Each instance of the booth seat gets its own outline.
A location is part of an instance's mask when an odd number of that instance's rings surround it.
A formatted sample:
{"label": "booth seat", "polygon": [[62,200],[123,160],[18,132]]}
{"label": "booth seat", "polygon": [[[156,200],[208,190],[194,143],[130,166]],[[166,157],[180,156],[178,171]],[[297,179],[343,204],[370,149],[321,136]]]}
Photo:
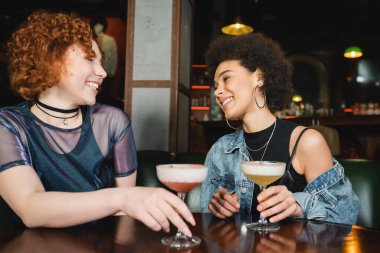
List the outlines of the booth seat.
{"label": "booth seat", "polygon": [[174,154],[170,152],[166,151],[158,150],[141,150],[137,152],[138,167],[136,183],[137,186],[156,187],[162,187],[167,188],[158,180],[156,172],[156,165],[161,164],[168,164],[174,162]]}
{"label": "booth seat", "polygon": [[339,159],[339,161],[344,167],[346,176],[349,178],[352,184],[354,192],[356,193],[361,203],[361,209],[358,218],[357,225],[380,230],[380,199],[377,193],[380,193],[380,161],[363,159]]}

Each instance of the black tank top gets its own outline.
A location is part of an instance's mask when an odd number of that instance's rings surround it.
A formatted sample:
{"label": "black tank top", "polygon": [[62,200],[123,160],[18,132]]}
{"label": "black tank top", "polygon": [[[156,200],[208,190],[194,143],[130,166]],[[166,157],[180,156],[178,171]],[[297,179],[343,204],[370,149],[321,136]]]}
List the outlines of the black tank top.
{"label": "black tank top", "polygon": [[[292,159],[294,155],[300,138],[303,132],[300,134],[292,152],[292,157],[289,153],[290,138],[293,131],[299,125],[287,120],[276,119],[276,129],[274,124],[268,128],[258,132],[250,133],[244,133],[245,142],[248,147],[248,150],[252,160],[261,160],[261,156],[263,161],[277,161],[286,163],[286,170],[283,176],[278,180],[267,186],[278,185],[284,185],[292,192],[302,192],[307,184],[305,177],[296,172],[292,165]],[[257,196],[260,192],[259,186],[255,186],[253,194],[251,212],[255,220],[259,218],[259,212],[257,212],[256,206],[258,205]],[[261,149],[271,136],[273,131],[273,135],[265,151],[265,147]],[[251,151],[259,149],[258,151]],[[265,152],[263,157],[264,150]]]}

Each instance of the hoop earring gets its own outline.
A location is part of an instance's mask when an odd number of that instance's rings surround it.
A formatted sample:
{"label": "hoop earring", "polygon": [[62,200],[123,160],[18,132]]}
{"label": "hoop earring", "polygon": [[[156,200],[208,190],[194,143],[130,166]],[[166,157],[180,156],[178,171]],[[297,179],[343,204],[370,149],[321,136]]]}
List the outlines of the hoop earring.
{"label": "hoop earring", "polygon": [[226,117],[226,122],[227,124],[230,128],[235,130],[239,130],[239,128],[232,127],[229,123],[228,119]]}
{"label": "hoop earring", "polygon": [[254,98],[255,102],[259,109],[263,109],[265,107],[266,103],[266,95],[265,91],[263,91],[264,95],[264,103],[261,107],[258,103],[256,97],[256,89],[260,86],[256,86],[254,90]]}

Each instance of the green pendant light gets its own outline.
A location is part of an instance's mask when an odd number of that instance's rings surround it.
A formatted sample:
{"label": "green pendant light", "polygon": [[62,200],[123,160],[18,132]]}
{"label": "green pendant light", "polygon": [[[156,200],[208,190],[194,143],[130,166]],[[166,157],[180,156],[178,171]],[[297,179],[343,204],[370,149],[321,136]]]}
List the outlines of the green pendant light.
{"label": "green pendant light", "polygon": [[348,47],[344,52],[344,57],[347,58],[358,58],[362,56],[363,54],[363,53],[361,48],[355,45]]}

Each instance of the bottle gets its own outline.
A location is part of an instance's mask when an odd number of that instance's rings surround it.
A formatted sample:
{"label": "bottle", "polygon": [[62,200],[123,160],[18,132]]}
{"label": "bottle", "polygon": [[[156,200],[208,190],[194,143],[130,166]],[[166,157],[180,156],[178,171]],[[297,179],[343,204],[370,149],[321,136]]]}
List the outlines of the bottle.
{"label": "bottle", "polygon": [[340,111],[342,115],[345,115],[345,111],[346,105],[344,100],[342,100],[342,102],[340,106],[341,111],[340,109]]}

